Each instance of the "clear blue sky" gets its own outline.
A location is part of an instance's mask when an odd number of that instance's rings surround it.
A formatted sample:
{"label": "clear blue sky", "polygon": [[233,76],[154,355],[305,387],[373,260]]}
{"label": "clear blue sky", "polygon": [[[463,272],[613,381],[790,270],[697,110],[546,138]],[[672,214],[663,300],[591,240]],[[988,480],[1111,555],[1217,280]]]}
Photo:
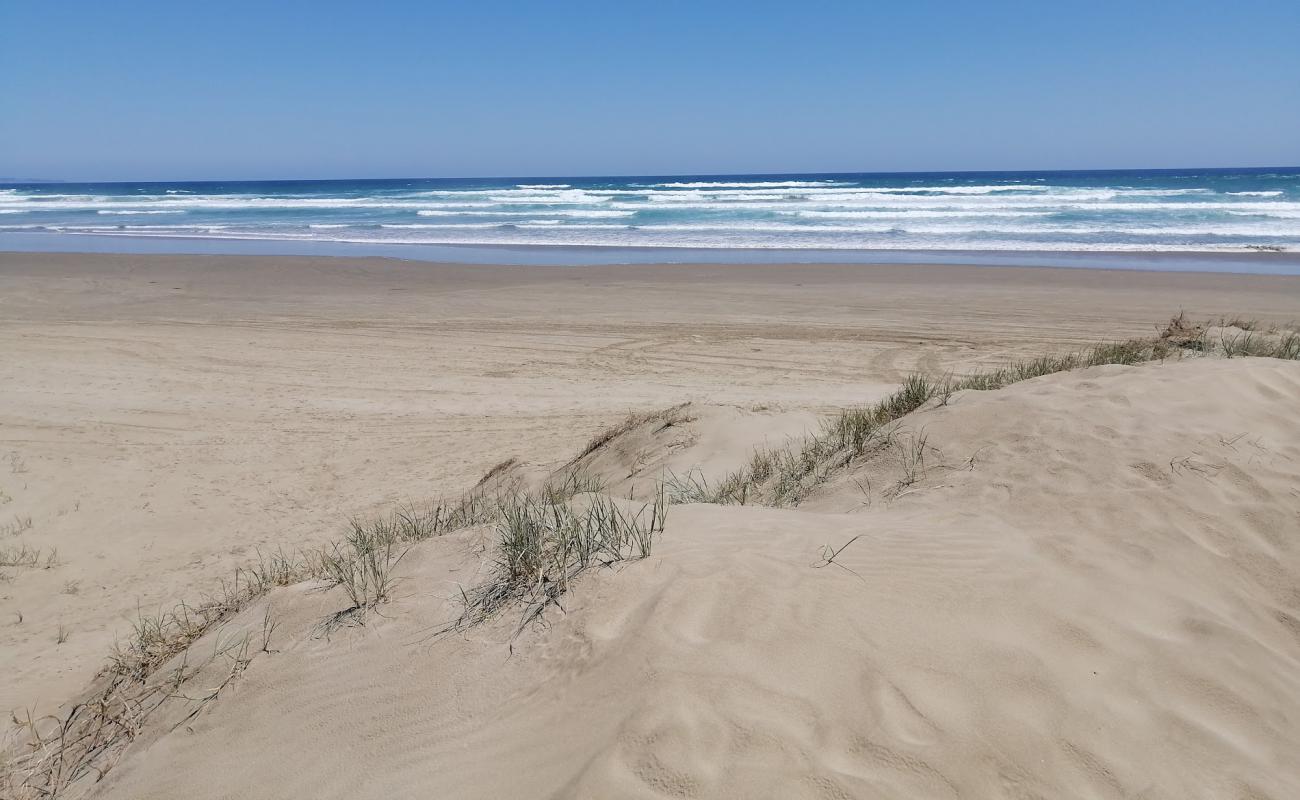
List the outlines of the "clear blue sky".
{"label": "clear blue sky", "polygon": [[1300,164],[1300,0],[1092,0],[895,0],[888,2],[605,0],[601,2],[420,2],[104,0],[0,0],[0,176],[75,179],[482,176],[1287,165]]}

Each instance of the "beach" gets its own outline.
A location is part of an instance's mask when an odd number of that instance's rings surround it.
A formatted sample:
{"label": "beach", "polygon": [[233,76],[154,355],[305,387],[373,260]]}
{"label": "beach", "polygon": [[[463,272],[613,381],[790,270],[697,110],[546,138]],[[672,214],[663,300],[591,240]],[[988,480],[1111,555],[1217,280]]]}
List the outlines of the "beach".
{"label": "beach", "polygon": [[100,4],[13,3],[1,18],[0,210],[0,800],[974,800],[1297,800],[1300,796],[1300,82],[1300,3],[1099,6],[994,2],[778,4],[436,4]]}
{"label": "beach", "polygon": [[[964,375],[1014,362],[1157,333],[1179,312],[1194,320],[1252,319],[1264,327],[1300,319],[1300,276],[907,264],[680,264],[565,267],[430,263],[371,258],[0,253],[0,545],[37,551],[39,564],[5,569],[0,593],[0,708],[50,713],[88,685],[138,616],[216,593],[237,567],[270,552],[306,550],[336,539],[348,521],[471,489],[489,469],[509,458],[531,466],[560,464],[601,430],[627,416],[687,403],[745,416],[716,446],[715,459],[797,439],[838,409],[879,400],[912,374]],[[1295,457],[1294,427],[1281,415],[1216,422],[1217,405],[1196,402],[1216,386],[1244,386],[1248,372],[1268,385],[1235,401],[1241,409],[1295,391],[1294,372],[1246,359],[1231,373],[1153,373],[1188,365],[1095,368],[1141,372],[1133,397],[1156,397],[1167,384],[1170,414],[1187,413],[1201,438],[1249,428],[1282,460]],[[942,722],[922,711],[975,686],[897,678],[909,662],[881,655],[897,682],[870,682],[886,728],[906,742],[976,741],[979,715]],[[729,549],[737,536],[772,530],[771,546],[752,566],[764,580],[786,580],[758,563],[775,557],[804,561],[823,528],[800,540],[789,511],[731,510],[692,505],[680,512],[694,531],[717,531]],[[895,553],[878,541],[852,566],[897,591],[937,591],[949,561],[924,579],[878,571]],[[1285,467],[1269,462],[1278,475],[1230,501],[1266,507],[1278,537],[1286,524]],[[904,635],[906,612],[891,606],[883,634],[858,621],[863,637],[891,654],[939,641]],[[1237,730],[1278,684],[1260,684],[1210,698]],[[1048,403],[1060,429],[1130,391],[1121,385],[1096,395],[1075,414],[1059,386]],[[570,774],[555,766],[542,783],[564,796],[593,796],[627,786],[607,773],[562,791]],[[1140,663],[1147,651],[1109,644],[1109,632],[1069,629],[1071,610],[1052,636],[1105,640],[1106,664]],[[586,605],[572,633],[600,653],[602,636],[629,636],[626,621],[600,622]],[[447,784],[396,784],[397,790],[479,788],[480,796],[519,787],[469,771]],[[179,787],[134,769],[116,796],[165,796]],[[1154,453],[1130,461],[1168,462],[1181,433],[1169,425],[1153,433]],[[651,714],[636,734],[661,765],[684,754],[654,737]],[[555,721],[550,707],[511,730],[540,736]],[[1210,684],[1198,672],[1171,691],[1175,706]],[[666,573],[636,574],[627,586],[666,593]],[[823,745],[803,710],[791,721],[812,751]],[[1111,475],[1098,439],[1083,468],[1090,476]],[[325,654],[302,651],[294,669],[253,691],[288,681]],[[1294,544],[1274,540],[1279,577],[1294,566]],[[1067,606],[1081,610],[1091,596],[1070,572]],[[973,433],[955,422],[933,430],[976,449]],[[1268,737],[1252,729],[1232,745],[1257,754]],[[920,537],[925,524],[918,510],[890,519]],[[600,576],[592,597],[623,596],[614,577]],[[933,776],[879,792],[931,790],[944,782]],[[1104,506],[1090,526],[1123,519],[1123,502]],[[752,599],[772,623],[765,636],[789,633],[772,608]],[[485,650],[462,662],[435,657],[448,670],[486,664]],[[1025,681],[1033,680],[1032,658],[1002,664]],[[411,669],[417,648],[392,657],[393,675]],[[1049,695],[1074,690],[1055,673],[1039,687]],[[1001,432],[1006,419],[990,406],[976,419]],[[731,697],[737,716],[697,723],[730,730],[745,702]],[[396,637],[418,638],[416,622],[394,622]],[[693,582],[691,552],[669,555]],[[536,650],[541,660],[566,658],[552,641]],[[861,742],[834,740],[835,748],[880,754]],[[663,785],[708,787],[704,773]],[[977,672],[1001,664],[984,645]],[[433,569],[430,555],[412,555],[409,569]],[[187,744],[166,744],[176,757],[199,758]],[[1006,642],[1020,635],[1012,624],[989,635]],[[1126,767],[1116,784],[1138,786],[1136,772]],[[636,614],[634,601],[610,601],[619,613]],[[841,600],[857,580],[839,573]],[[1010,408],[1036,414],[1032,395]],[[617,722],[603,716],[598,728],[613,737]],[[1078,478],[1061,463],[1058,487]],[[1088,695],[1102,705],[1126,691]],[[975,532],[1002,530],[987,520],[970,526]],[[847,523],[835,522],[840,541],[854,534]],[[1280,633],[1267,647],[1296,648]],[[1129,429],[1102,414],[1094,425]],[[340,634],[358,652],[363,634]],[[1296,720],[1270,722],[1295,736]],[[1145,405],[1135,419],[1163,419]],[[983,558],[983,544],[955,553]],[[799,608],[806,620],[831,607]],[[1124,479],[1096,484],[1121,493]],[[578,657],[558,674],[581,672]],[[828,499],[823,516],[844,512]],[[1180,583],[1171,594],[1192,603]],[[1086,749],[1075,768],[1089,772]]]}

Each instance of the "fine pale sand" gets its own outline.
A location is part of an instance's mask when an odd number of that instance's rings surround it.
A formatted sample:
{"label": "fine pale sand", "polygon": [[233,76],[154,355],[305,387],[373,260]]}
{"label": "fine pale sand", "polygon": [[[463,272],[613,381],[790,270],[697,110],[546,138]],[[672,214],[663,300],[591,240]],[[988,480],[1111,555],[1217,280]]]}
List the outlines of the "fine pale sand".
{"label": "fine pale sand", "polygon": [[[1300,362],[1196,359],[1061,373],[993,392],[970,392],[903,421],[931,446],[923,478],[900,492],[897,463],[868,462],[794,510],[676,505],[652,558],[586,576],[558,610],[506,648],[514,619],[430,642],[428,632],[455,614],[457,589],[483,571],[485,529],[429,540],[403,558],[396,597],[362,626],[321,633],[320,621],[343,607],[338,591],[280,588],[209,639],[261,624],[269,602],[279,621],[273,651],[254,659],[233,687],[182,728],[149,730],[97,788],[107,797],[615,797],[1297,797],[1300,788],[1300,436]],[[935,266],[481,267],[361,260],[0,254],[0,546],[40,549],[40,565],[5,569],[0,588],[0,704],[49,711],[86,685],[135,614],[208,593],[259,550],[307,548],[335,537],[346,517],[467,488],[502,458],[555,466],[628,412],[694,401],[692,420],[669,441],[635,430],[591,459],[612,484],[647,466],[718,471],[740,465],[757,444],[778,443],[816,426],[819,413],[879,398],[914,370],[940,375],[1142,334],[1182,307],[1192,319],[1237,315],[1278,323],[1300,318],[1300,278]],[[817,566],[823,548],[854,540],[831,565]]]}

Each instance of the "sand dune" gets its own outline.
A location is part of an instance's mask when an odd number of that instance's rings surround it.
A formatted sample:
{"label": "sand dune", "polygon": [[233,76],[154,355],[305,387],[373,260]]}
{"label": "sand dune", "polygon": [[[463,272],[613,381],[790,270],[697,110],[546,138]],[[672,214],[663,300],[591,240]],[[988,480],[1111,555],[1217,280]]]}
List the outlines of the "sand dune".
{"label": "sand dune", "polygon": [[[1235,359],[1093,369],[1049,376],[993,392],[969,392],[903,419],[903,430],[924,428],[932,448],[923,476],[904,493],[883,492],[867,500],[851,480],[829,485],[798,510],[704,505],[676,507],[652,557],[592,573],[507,652],[510,618],[463,635],[429,639],[430,627],[454,614],[455,587],[483,568],[478,531],[431,540],[402,562],[398,596],[363,626],[322,633],[319,621],[340,606],[340,596],[292,586],[266,598],[281,621],[272,641],[222,697],[175,731],[156,721],[99,788],[103,797],[455,796],[660,797],[1291,797],[1300,787],[1300,623],[1300,545],[1293,539],[1300,513],[1300,425],[1292,412],[1300,392],[1300,363]],[[850,475],[880,486],[895,468],[887,451]],[[260,629],[265,605],[248,609],[220,635]],[[822,548],[848,544],[828,566]],[[841,504],[853,511],[811,510]]]}
{"label": "sand dune", "polygon": [[[459,591],[490,573],[490,525],[425,540],[400,559],[393,596],[356,625],[339,590],[306,583],[274,590],[158,671],[155,686],[183,664],[189,678],[143,726],[101,783],[82,781],[74,792],[110,797],[915,797],[919,796],[1290,797],[1300,792],[1300,561],[1292,535],[1300,528],[1300,363],[1260,359],[1195,358],[1135,367],[1100,367],[1042,377],[993,392],[965,392],[902,419],[894,446],[853,462],[792,509],[677,504],[650,558],[592,571],[509,646],[520,617],[508,609],[484,625],[436,637],[461,611]],[[1148,333],[1172,301],[1205,316],[1254,308],[1279,321],[1297,307],[1292,282],[1201,276],[979,270],[938,272],[712,268],[639,277],[613,268],[525,277],[522,272],[363,263],[284,262],[285,273],[258,273],[259,261],[6,258],[0,271],[9,353],[2,434],[12,459],[4,513],[33,516],[33,528],[11,538],[61,552],[51,569],[18,569],[0,588],[6,612],[24,612],[3,631],[6,702],[23,707],[75,698],[140,604],[157,608],[209,591],[258,548],[313,546],[336,536],[340,518],[471,486],[494,463],[517,457],[498,477],[530,481],[575,466],[600,478],[610,495],[646,498],[665,473],[717,480],[755,450],[802,437],[830,409],[879,397],[910,370],[961,372],[1096,340]],[[678,415],[626,426],[575,461],[601,422],[689,400]],[[933,300],[934,281],[945,277],[971,289],[960,308]],[[807,298],[791,300],[791,281],[813,284]],[[146,285],[189,285],[178,297]],[[71,637],[56,643],[59,621],[71,620]]]}

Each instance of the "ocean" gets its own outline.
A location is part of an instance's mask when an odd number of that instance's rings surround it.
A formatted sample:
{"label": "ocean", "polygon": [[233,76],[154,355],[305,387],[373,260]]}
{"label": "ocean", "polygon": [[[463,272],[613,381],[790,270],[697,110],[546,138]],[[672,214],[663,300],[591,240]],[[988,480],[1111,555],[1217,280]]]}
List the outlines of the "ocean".
{"label": "ocean", "polygon": [[899,173],[701,176],[128,183],[0,183],[0,247],[16,233],[73,236],[409,245],[789,251],[1048,252],[1235,252],[1300,250],[1300,168],[1061,172]]}

